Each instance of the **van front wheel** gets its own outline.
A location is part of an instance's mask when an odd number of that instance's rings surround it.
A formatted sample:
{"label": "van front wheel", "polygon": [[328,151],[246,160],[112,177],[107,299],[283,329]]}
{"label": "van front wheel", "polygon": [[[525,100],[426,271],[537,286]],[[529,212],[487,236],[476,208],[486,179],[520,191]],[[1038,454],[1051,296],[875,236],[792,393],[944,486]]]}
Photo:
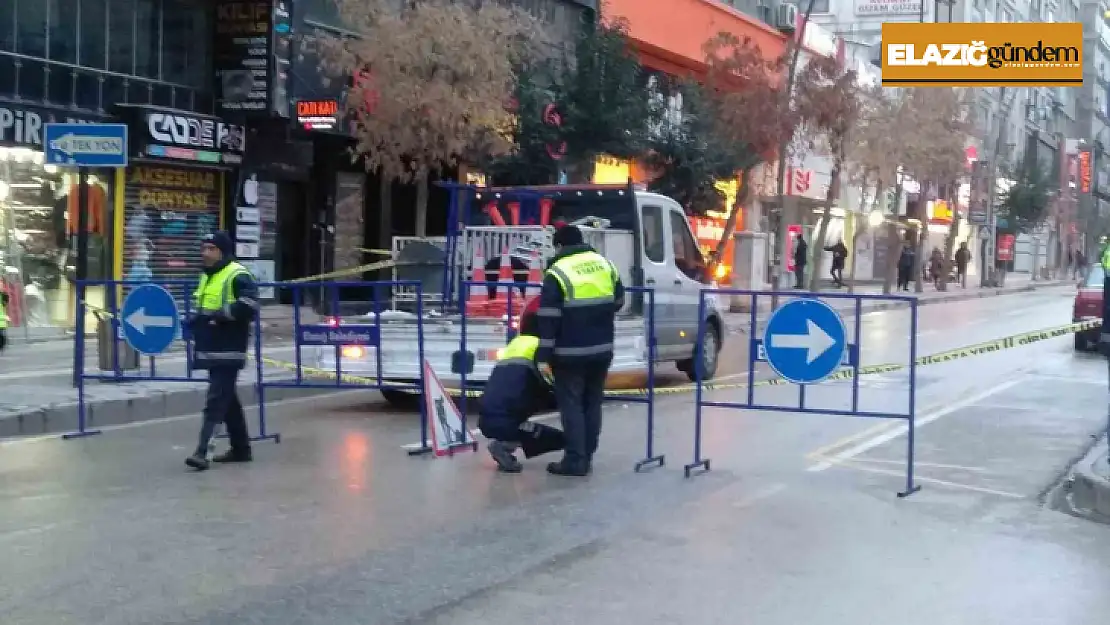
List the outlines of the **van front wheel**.
{"label": "van front wheel", "polygon": [[[702,344],[702,381],[710,380],[715,377],[719,365],[720,339],[719,332],[715,324],[708,323],[704,334]],[[693,365],[693,358],[679,361],[675,364],[679,370],[685,373],[690,381],[697,381],[697,372]]]}

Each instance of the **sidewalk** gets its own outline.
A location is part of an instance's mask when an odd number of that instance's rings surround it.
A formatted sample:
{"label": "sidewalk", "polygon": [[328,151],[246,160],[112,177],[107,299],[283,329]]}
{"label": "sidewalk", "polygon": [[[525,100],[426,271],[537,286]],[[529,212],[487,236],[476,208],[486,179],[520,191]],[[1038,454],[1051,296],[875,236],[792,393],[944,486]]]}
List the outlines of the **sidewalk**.
{"label": "sidewalk", "polygon": [[[947,291],[938,291],[930,284],[926,284],[922,293],[908,292],[892,291],[891,296],[916,297],[919,306],[947,303],[1033,291],[1039,289],[1064,286],[1074,286],[1075,280],[1031,280],[1028,275],[1009,275],[1005,286],[981,288],[976,285],[962,288],[957,284],[950,284]],[[726,314],[726,324],[733,333],[746,333],[750,322],[750,297],[735,297],[732,302],[732,310]],[[909,307],[907,302],[892,300],[886,301],[868,299],[861,302],[861,313]],[[852,298],[827,298],[826,303],[843,314],[851,315],[856,303]],[[853,294],[868,296],[882,295],[882,284],[866,284],[854,289]],[[766,321],[766,314],[772,310],[771,297],[759,297],[760,322]],[[817,293],[818,297],[824,294],[848,294],[847,289],[827,289]],[[803,291],[799,291],[796,297],[808,295]]]}
{"label": "sidewalk", "polygon": [[1099,521],[1110,523],[1110,453],[1105,435],[1083,459],[1077,463],[1068,486],[1068,494],[1067,503],[1074,513]]}

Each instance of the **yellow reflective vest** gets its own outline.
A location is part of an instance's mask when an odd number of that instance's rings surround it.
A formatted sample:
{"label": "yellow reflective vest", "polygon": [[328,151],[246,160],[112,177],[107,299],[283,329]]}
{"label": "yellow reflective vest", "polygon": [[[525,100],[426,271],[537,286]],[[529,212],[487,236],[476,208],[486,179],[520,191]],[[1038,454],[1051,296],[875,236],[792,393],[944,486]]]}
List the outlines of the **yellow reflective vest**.
{"label": "yellow reflective vest", "polygon": [[527,335],[518,335],[504,348],[500,352],[498,359],[498,364],[514,362],[512,363],[526,364],[530,366],[534,366],[534,358],[539,345],[539,341],[538,337]]}
{"label": "yellow reflective vest", "polygon": [[229,317],[230,305],[232,301],[232,286],[236,276],[250,272],[244,266],[236,262],[230,262],[218,272],[212,275],[202,274],[197,288],[194,294],[195,310],[196,314],[206,314],[210,315],[222,312]]}

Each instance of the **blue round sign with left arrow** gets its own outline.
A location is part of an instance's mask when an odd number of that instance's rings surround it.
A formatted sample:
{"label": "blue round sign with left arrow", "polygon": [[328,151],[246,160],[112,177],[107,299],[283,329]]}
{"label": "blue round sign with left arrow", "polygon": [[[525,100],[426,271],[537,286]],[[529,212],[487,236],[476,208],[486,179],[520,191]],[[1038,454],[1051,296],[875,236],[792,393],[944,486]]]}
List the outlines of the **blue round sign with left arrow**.
{"label": "blue round sign with left arrow", "polygon": [[125,341],[140,354],[155,355],[164,352],[174,341],[178,335],[180,323],[178,308],[173,296],[164,288],[157,285],[150,284],[137,287],[128,294],[124,301],[120,315]]}

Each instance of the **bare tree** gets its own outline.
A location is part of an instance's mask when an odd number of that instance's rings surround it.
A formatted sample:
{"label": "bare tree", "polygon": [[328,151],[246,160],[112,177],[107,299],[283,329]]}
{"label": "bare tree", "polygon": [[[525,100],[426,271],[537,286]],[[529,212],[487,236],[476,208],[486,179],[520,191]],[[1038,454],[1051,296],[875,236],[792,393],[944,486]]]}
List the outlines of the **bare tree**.
{"label": "bare tree", "polygon": [[504,154],[511,148],[512,111],[506,105],[513,92],[519,60],[537,53],[544,39],[534,19],[523,11],[494,2],[471,3],[446,0],[417,0],[401,3],[391,0],[334,0],[346,27],[353,31],[353,36],[321,35],[317,44],[330,74],[353,78],[344,103],[357,144],[355,150],[368,170],[380,172],[384,179],[415,183],[417,191],[415,235],[426,236],[428,185],[430,176],[454,166],[469,153]]}
{"label": "bare tree", "polygon": [[[819,259],[822,246],[826,238],[833,205],[839,197],[841,177],[847,155],[849,136],[857,122],[860,114],[860,92],[855,71],[845,71],[836,58],[818,57],[808,62],[798,75],[796,85],[795,116],[813,136],[813,147],[829,155],[832,160],[829,183],[817,236],[811,245],[815,259]],[[820,263],[814,262],[815,270],[810,272],[809,291],[816,291],[820,275],[816,267]]]}

